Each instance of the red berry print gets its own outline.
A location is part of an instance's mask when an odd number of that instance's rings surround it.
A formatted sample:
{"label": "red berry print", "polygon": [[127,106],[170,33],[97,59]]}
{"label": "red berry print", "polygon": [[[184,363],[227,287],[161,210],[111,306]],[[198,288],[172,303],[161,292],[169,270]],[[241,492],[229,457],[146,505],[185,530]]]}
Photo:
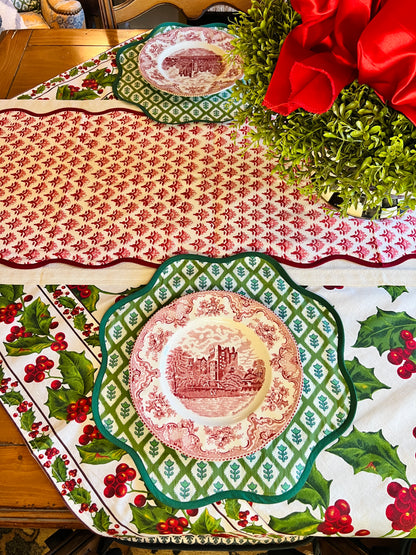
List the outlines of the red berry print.
{"label": "red berry print", "polygon": [[23,305],[21,304],[23,303],[12,303],[4,307],[0,307],[0,322],[5,322],[3,323],[9,324],[13,323],[15,318],[21,310]]}
{"label": "red berry print", "polygon": [[[412,377],[412,375],[416,373],[416,341],[413,336],[413,334],[408,330],[404,329],[400,332],[399,336],[403,346],[390,349],[387,355],[387,358],[390,363],[398,367],[397,372],[398,376],[402,379],[408,379]],[[414,356],[414,360],[410,359]]]}
{"label": "red berry print", "polygon": [[317,526],[318,531],[326,535],[341,534],[350,534],[355,529],[352,525],[352,520],[350,514],[350,507],[347,501],[343,499],[338,499],[335,504],[328,507],[325,512],[325,520]]}
{"label": "red berry print", "polygon": [[183,517],[178,518],[170,517],[164,521],[160,521],[156,526],[159,533],[164,535],[169,534],[183,534],[184,530],[189,524],[187,518]]}
{"label": "red berry print", "polygon": [[[116,469],[116,474],[110,474],[104,477],[104,483],[105,487],[104,492],[104,497],[110,498],[115,496],[120,498],[125,496],[128,492],[128,488],[126,483],[132,481],[136,476],[136,470],[124,463],[120,463]],[[144,499],[143,505],[136,505],[139,506],[143,506],[147,500]],[[135,501],[139,498],[141,496],[136,496]],[[85,434],[85,427],[84,432]]]}
{"label": "red berry print", "polygon": [[141,507],[143,507],[146,503],[146,498],[143,494],[139,494],[135,497],[134,501],[134,505],[140,508]]}
{"label": "red berry print", "polygon": [[103,437],[96,426],[89,425],[85,425],[83,429],[83,433],[79,438],[79,443],[82,445],[86,445],[95,439],[102,439]]}
{"label": "red berry print", "polygon": [[392,529],[408,532],[416,526],[416,484],[413,484],[409,487],[404,487],[396,482],[391,482],[387,487],[387,493],[394,499],[394,503],[387,506],[386,511],[386,516],[392,523]]}
{"label": "red berry print", "polygon": [[69,404],[67,407],[67,421],[75,420],[78,423],[82,423],[86,421],[87,415],[90,411],[91,407],[91,397],[89,398],[81,398],[77,400],[77,402]]}

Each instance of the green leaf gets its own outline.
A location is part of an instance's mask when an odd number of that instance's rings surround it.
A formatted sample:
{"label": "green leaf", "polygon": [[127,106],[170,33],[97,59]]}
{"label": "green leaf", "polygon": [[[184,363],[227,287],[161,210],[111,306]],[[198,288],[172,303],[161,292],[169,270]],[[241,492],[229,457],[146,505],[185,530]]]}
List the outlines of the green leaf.
{"label": "green leaf", "polygon": [[394,286],[380,285],[382,286],[377,286],[387,291],[391,297],[393,302],[401,295],[404,293],[408,292],[407,288],[404,286]]}
{"label": "green leaf", "polygon": [[267,533],[265,529],[262,527],[256,524],[251,524],[249,525],[244,527],[244,529],[243,529],[245,533],[261,535],[265,535]]}
{"label": "green leaf", "polygon": [[51,447],[52,447],[53,443],[51,438],[47,435],[42,435],[35,438],[29,442],[29,443],[34,450],[45,450]]}
{"label": "green leaf", "polygon": [[92,89],[87,89],[89,88],[85,89],[82,89],[78,91],[72,91],[71,99],[74,100],[92,100],[98,98],[99,98],[99,94],[98,94]]}
{"label": "green leaf", "polygon": [[11,343],[4,343],[7,351],[8,355],[13,356],[23,356],[27,355],[41,352],[52,345],[53,341],[45,337],[34,335],[29,337],[20,337]]}
{"label": "green leaf", "polygon": [[94,384],[94,366],[86,357],[84,352],[80,353],[69,351],[61,351],[60,354],[58,367],[61,371],[64,383],[68,385],[73,390],[82,395],[86,395],[92,388]]}
{"label": "green leaf", "polygon": [[89,504],[91,501],[91,495],[89,491],[82,487],[75,487],[68,495],[75,503],[80,504],[85,503]]}
{"label": "green leaf", "polygon": [[25,308],[25,309],[20,320],[21,324],[25,327],[27,332],[39,335],[48,335],[52,319],[49,312],[48,306],[38,298]]}
{"label": "green leaf", "polygon": [[93,525],[97,530],[101,532],[105,532],[109,529],[110,525],[110,519],[108,515],[104,510],[102,507],[93,517]]}
{"label": "green leaf", "polygon": [[190,530],[192,534],[203,534],[201,535],[219,533],[224,531],[224,529],[221,525],[221,519],[216,519],[205,509],[202,513],[198,520],[193,523]]}
{"label": "green leaf", "polygon": [[76,307],[76,302],[74,299],[64,295],[63,295],[58,298],[59,303],[63,306],[63,307],[72,309]]}
{"label": "green leaf", "polygon": [[48,399],[45,404],[49,409],[49,416],[56,418],[60,420],[66,420],[68,415],[67,410],[68,405],[77,401],[81,397],[78,393],[74,391],[69,389],[61,388],[57,390],[54,390],[48,387],[47,389],[48,393]]}
{"label": "green leaf", "polygon": [[139,533],[151,533],[149,534],[159,533],[156,527],[159,522],[164,522],[174,514],[176,514],[166,507],[164,508],[147,504],[143,507],[137,507],[130,503],[131,512],[133,517],[131,522],[135,525]]}
{"label": "green leaf", "polygon": [[67,468],[63,459],[59,455],[54,461],[51,466],[52,474],[52,475],[56,482],[60,483],[66,481],[67,477]]}
{"label": "green leaf", "polygon": [[377,308],[376,315],[371,316],[364,321],[360,322],[361,325],[356,342],[352,347],[358,347],[365,348],[374,346],[378,351],[380,355],[393,348],[400,346],[400,330],[407,329],[416,334],[416,320],[410,316],[405,312],[397,312],[387,311]]}
{"label": "green leaf", "polygon": [[241,509],[241,503],[236,499],[226,499],[225,504],[225,510],[227,515],[231,518],[235,520],[239,520],[239,513]]}
{"label": "green leaf", "polygon": [[73,321],[75,329],[77,329],[83,331],[84,331],[84,326],[87,320],[85,315],[84,313],[80,313],[75,316]]}
{"label": "green leaf", "polygon": [[41,353],[44,349],[48,349],[52,345],[53,341],[52,341],[46,337],[40,337],[37,335],[33,335],[29,337],[19,337],[12,343],[4,343],[8,355],[13,356],[21,356],[30,355],[34,353]]}
{"label": "green leaf", "polygon": [[304,485],[298,493],[287,502],[299,501],[305,505],[309,505],[315,510],[318,506],[325,507],[329,506],[330,494],[330,486],[333,480],[327,481],[318,470],[314,464],[308,477]]}
{"label": "green leaf", "polygon": [[310,513],[309,509],[303,512],[296,512],[291,514],[286,517],[280,519],[273,516],[270,519],[269,526],[275,531],[281,534],[292,534],[306,536],[316,533],[317,528],[321,521],[317,519]]}
{"label": "green leaf", "polygon": [[407,482],[406,473],[406,467],[400,460],[397,454],[397,446],[393,447],[383,436],[381,430],[377,432],[360,432],[354,427],[351,433],[346,437],[342,437],[331,447],[327,451],[342,458],[346,462],[353,468],[355,474],[361,471],[379,475],[383,480],[387,478],[396,479],[401,479]]}
{"label": "green leaf", "polygon": [[[90,290],[90,294],[88,297],[84,298],[80,298],[80,300],[90,313],[94,312],[96,310],[96,306],[99,299],[100,293],[100,291],[96,286],[92,285],[88,285],[88,289]],[[77,293],[76,291],[73,292]]]}
{"label": "green leaf", "polygon": [[85,339],[85,341],[86,343],[91,346],[99,346],[100,344],[99,336],[98,334],[94,334]]}
{"label": "green leaf", "polygon": [[372,395],[377,391],[381,389],[389,389],[391,388],[378,380],[374,374],[374,368],[368,368],[364,366],[358,361],[357,356],[351,361],[345,361],[345,365],[350,376],[354,384],[357,396],[357,400],[360,401],[366,399],[372,399]]}
{"label": "green leaf", "polygon": [[105,71],[105,69],[99,69],[99,70],[91,72],[88,74],[87,78],[95,80],[101,87],[109,86],[113,85],[112,84],[115,80],[116,76],[111,74],[111,73]]}
{"label": "green leaf", "polygon": [[7,305],[15,302],[19,298],[23,295],[23,285],[10,285],[0,284],[0,306],[7,306]]}
{"label": "green leaf", "polygon": [[23,397],[21,393],[17,391],[12,390],[3,394],[1,398],[4,403],[10,406],[15,406],[19,405],[23,401]]}
{"label": "green leaf", "polygon": [[35,422],[35,417],[34,413],[32,409],[30,409],[25,412],[21,414],[20,421],[20,426],[23,430],[27,431],[31,431],[32,424]]}
{"label": "green leaf", "polygon": [[122,449],[117,447],[112,443],[106,439],[99,439],[91,442],[85,446],[77,446],[82,462],[86,464],[92,464],[96,465],[101,464],[105,464],[114,460],[118,461],[127,453]]}

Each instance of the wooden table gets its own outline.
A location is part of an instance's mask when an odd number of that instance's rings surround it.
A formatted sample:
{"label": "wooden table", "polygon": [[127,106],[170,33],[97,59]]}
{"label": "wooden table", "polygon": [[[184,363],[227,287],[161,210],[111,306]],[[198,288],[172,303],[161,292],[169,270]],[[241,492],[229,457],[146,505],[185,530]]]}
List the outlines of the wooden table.
{"label": "wooden table", "polygon": [[56,30],[41,29],[35,30],[8,31],[0,34],[0,98],[11,98],[26,91],[66,70],[71,68],[128,39],[138,34],[142,30],[132,30],[83,29],[85,30],[65,29]]}
{"label": "wooden table", "polygon": [[[11,98],[88,59],[138,34],[141,30],[106,30],[102,29],[70,30],[37,30],[9,31],[0,35],[0,98]],[[82,527],[81,521],[67,508],[61,496],[31,454],[22,437],[4,409],[0,405],[0,471],[3,478],[0,490],[0,527],[26,527],[71,528]]]}

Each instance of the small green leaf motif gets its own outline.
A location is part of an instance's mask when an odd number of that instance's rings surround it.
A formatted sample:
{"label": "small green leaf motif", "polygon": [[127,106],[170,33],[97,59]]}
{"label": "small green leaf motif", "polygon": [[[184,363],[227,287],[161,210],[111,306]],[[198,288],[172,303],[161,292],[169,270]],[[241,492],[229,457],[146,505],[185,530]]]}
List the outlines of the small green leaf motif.
{"label": "small green leaf motif", "polygon": [[321,521],[315,518],[307,508],[306,511],[293,513],[281,519],[271,516],[269,523],[270,527],[277,532],[283,534],[293,534],[303,536],[308,536],[314,534],[317,530],[317,528]]}
{"label": "small green leaf motif", "polygon": [[235,520],[239,520],[239,513],[241,510],[241,503],[236,499],[226,499],[225,502],[225,510],[228,517]]}
{"label": "small green leaf motif", "polygon": [[67,408],[69,404],[74,403],[80,398],[80,395],[75,391],[61,387],[59,390],[54,390],[48,387],[47,389],[48,395],[48,399],[45,404],[49,409],[49,416],[56,418],[60,420],[66,420],[68,415]]}
{"label": "small green leaf motif", "polygon": [[75,316],[73,321],[74,323],[74,327],[79,330],[84,331],[84,327],[87,321],[86,317],[84,313],[80,313]]}
{"label": "small green leaf motif", "polygon": [[83,89],[78,91],[74,91],[70,89],[68,85],[63,85],[58,87],[56,94],[56,100],[90,100],[100,97],[94,90],[90,89]]}
{"label": "small green leaf motif", "polygon": [[400,339],[400,333],[403,329],[407,329],[416,335],[416,320],[410,316],[405,312],[397,312],[387,311],[377,308],[377,313],[369,317],[364,321],[360,322],[361,325],[356,342],[353,347],[363,348],[374,347],[377,349],[380,355],[389,350],[396,347],[401,346]]}
{"label": "small green leaf motif", "polygon": [[38,298],[25,308],[25,309],[20,320],[21,324],[25,327],[27,332],[30,332],[35,335],[48,335],[52,319],[49,312],[48,306]]}
{"label": "small green leaf motif", "polygon": [[109,529],[110,525],[110,519],[108,515],[104,510],[102,507],[93,517],[93,525],[97,530],[101,532],[105,532]]}
{"label": "small green leaf motif", "polygon": [[58,456],[51,465],[52,475],[55,481],[59,483],[66,481],[67,477],[67,468],[65,464],[65,461],[61,458],[63,457]]}
{"label": "small green leaf motif", "polygon": [[325,507],[329,506],[330,492],[330,487],[332,480],[329,481],[323,477],[321,473],[317,470],[316,464],[314,464],[306,481],[298,493],[288,501],[289,504],[297,500],[306,505],[310,505],[315,510],[318,506]]}
{"label": "small green leaf motif", "polygon": [[76,446],[80,454],[82,463],[95,465],[104,464],[114,460],[119,461],[125,454],[124,450],[115,446],[115,445],[106,439],[93,440],[93,441],[87,445],[83,446]]}
{"label": "small green leaf motif", "polygon": [[74,503],[81,504],[83,503],[90,504],[91,500],[91,495],[89,491],[82,487],[75,487],[68,495]]}
{"label": "small green leaf motif", "polygon": [[137,507],[132,504],[129,505],[132,513],[132,523],[137,529],[138,533],[155,534],[159,533],[156,527],[158,523],[163,522],[175,514],[175,510],[165,506],[154,506],[147,503],[144,507]]}
{"label": "small green leaf motif", "polygon": [[59,303],[64,307],[72,309],[75,308],[76,304],[75,300],[72,298],[63,295],[58,298]]}
{"label": "small green leaf motif", "polygon": [[210,514],[206,508],[202,513],[198,520],[192,523],[190,531],[193,534],[199,535],[214,534],[224,532],[224,529],[221,525],[221,519],[216,519],[212,516]]}
{"label": "small green leaf motif", "polygon": [[2,395],[1,400],[2,398],[2,402],[10,406],[15,406],[19,405],[23,401],[23,397],[21,393],[17,391],[12,390]]}
{"label": "small green leaf motif", "polygon": [[59,362],[58,367],[61,371],[64,383],[79,394],[84,395],[91,391],[94,384],[94,374],[95,370],[93,364],[86,358],[85,353],[86,352],[78,353],[71,351],[61,351],[59,358]]}
{"label": "small green leaf motif", "polygon": [[367,472],[379,475],[383,480],[387,478],[396,479],[401,479],[407,482],[406,473],[406,467],[400,460],[397,454],[397,446],[393,447],[383,436],[381,430],[377,432],[360,432],[354,427],[350,434],[346,437],[341,437],[333,446],[328,449],[328,452],[341,457],[346,462],[352,466],[355,474],[359,472]]}
{"label": "small green leaf motif", "polygon": [[29,337],[20,337],[11,343],[4,343],[6,349],[9,356],[24,356],[35,353],[39,353],[48,348],[52,345],[53,341],[44,336],[34,335]]}
{"label": "small green leaf motif", "polygon": [[357,396],[357,400],[360,401],[366,399],[372,399],[375,392],[381,389],[389,389],[391,388],[378,380],[374,374],[374,368],[368,368],[362,365],[356,357],[351,361],[345,361],[345,365],[354,384]]}
{"label": "small green leaf motif", "polygon": [[38,436],[29,442],[29,443],[34,450],[44,450],[49,448],[52,447],[53,443],[51,438],[47,435],[42,434],[44,435]]}
{"label": "small green leaf motif", "polygon": [[14,302],[23,295],[23,286],[19,285],[14,285],[0,284],[0,306],[6,306]]}
{"label": "small green leaf motif", "polygon": [[20,421],[20,428],[26,431],[31,431],[31,427],[32,425],[35,421],[35,417],[34,413],[32,409],[30,409],[25,412],[21,414]]}
{"label": "small green leaf motif", "polygon": [[390,296],[393,302],[404,293],[408,292],[407,288],[404,286],[393,286],[381,285],[377,287],[385,290]]}

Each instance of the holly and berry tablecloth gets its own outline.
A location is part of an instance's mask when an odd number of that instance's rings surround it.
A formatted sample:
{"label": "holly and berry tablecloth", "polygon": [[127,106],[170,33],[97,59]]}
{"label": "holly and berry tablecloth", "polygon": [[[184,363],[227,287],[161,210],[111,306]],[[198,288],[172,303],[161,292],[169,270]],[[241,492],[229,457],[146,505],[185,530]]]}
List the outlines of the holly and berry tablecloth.
{"label": "holly and berry tablecloth", "polygon": [[[413,537],[416,529],[416,446],[412,388],[416,366],[416,324],[415,213],[397,218],[375,222],[327,214],[321,201],[308,200],[276,178],[261,148],[240,150],[245,138],[224,123],[191,122],[171,125],[152,120],[136,106],[112,99],[112,86],[118,75],[114,49],[22,95],[42,102],[13,99],[0,104],[0,266],[1,401],[37,458],[72,509],[86,525],[100,534],[149,543],[173,542],[179,545],[255,545],[297,540],[308,535]],[[243,293],[270,307],[289,327],[298,344],[305,372],[300,413],[271,450],[227,463],[223,469],[168,453],[144,428],[128,399],[128,355],[141,324],[163,304],[188,292],[215,288]]]}

